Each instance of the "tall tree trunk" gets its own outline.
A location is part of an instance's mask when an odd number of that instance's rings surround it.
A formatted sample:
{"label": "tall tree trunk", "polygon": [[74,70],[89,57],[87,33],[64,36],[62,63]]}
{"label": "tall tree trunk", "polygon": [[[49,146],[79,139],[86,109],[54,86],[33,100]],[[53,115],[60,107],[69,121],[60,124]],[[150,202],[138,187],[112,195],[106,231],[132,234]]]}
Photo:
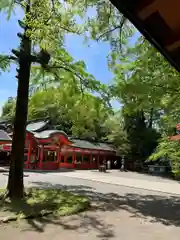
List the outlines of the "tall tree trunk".
{"label": "tall tree trunk", "polygon": [[151,107],[149,121],[148,128],[152,128],[153,123],[153,119],[154,109],[152,108]]}
{"label": "tall tree trunk", "polygon": [[[25,143],[26,127],[28,108],[28,104],[29,82],[30,75],[31,59],[31,41],[26,35],[27,27],[24,31],[24,35],[21,41],[21,45],[19,57],[18,85],[17,95],[16,110],[14,122],[14,129],[12,147],[12,152],[10,164],[9,176],[7,188],[8,192],[8,196],[12,199],[14,198],[18,199],[23,197],[24,193],[23,175],[24,159],[24,149]],[[30,10],[30,4],[28,4],[26,10],[26,15]]]}

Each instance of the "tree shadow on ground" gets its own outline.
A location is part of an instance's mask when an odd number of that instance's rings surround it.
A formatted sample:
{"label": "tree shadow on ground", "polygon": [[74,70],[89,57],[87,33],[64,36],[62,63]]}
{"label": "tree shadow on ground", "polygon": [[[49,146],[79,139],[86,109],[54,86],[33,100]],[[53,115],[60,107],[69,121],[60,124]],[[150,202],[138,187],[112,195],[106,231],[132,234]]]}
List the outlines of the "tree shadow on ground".
{"label": "tree shadow on ground", "polygon": [[[96,189],[88,186],[78,185],[74,185],[52,184],[48,182],[32,182],[36,187],[43,188],[60,189],[68,191],[75,194],[84,195],[88,197],[92,201],[92,206],[88,212],[83,212],[77,215],[70,216],[66,217],[62,217],[51,216],[34,219],[27,219],[27,224],[23,231],[31,231],[44,232],[47,225],[54,225],[63,229],[78,232],[78,231],[88,233],[86,232],[92,231],[96,233],[96,237],[104,240],[113,238],[115,235],[114,225],[108,223],[103,218],[101,214],[104,212],[117,212],[121,210],[126,210],[132,215],[129,217],[143,218],[150,222],[159,222],[165,225],[171,225],[180,226],[180,196],[170,196],[168,195],[164,196],[156,195],[132,194],[129,189],[129,193],[121,195],[114,193],[104,193],[96,192]],[[53,200],[56,196],[48,196]]]}
{"label": "tree shadow on ground", "polygon": [[71,185],[52,184],[47,182],[34,182],[34,184],[39,187],[52,188],[59,188],[64,189],[73,193],[87,196],[93,203],[92,212],[97,210],[102,211],[117,211],[121,209],[126,210],[131,213],[132,213],[131,217],[140,217],[146,219],[151,222],[159,222],[165,225],[170,226],[168,225],[180,226],[180,196],[176,196],[166,195],[164,196],[152,194],[154,195],[148,194],[149,195],[140,194],[128,193],[124,195],[119,195],[115,193],[101,193],[97,192],[92,188],[80,185],[71,186]]}
{"label": "tree shadow on ground", "polygon": [[92,215],[94,214],[79,213],[81,214],[64,217],[57,217],[53,216],[43,217],[35,220],[31,220],[31,222],[28,221],[28,227],[26,227],[21,231],[31,231],[44,232],[47,225],[53,225],[62,229],[66,230],[75,231],[75,234],[78,234],[78,232],[85,233],[87,233],[92,230],[96,232],[96,236],[101,239],[106,240],[114,237],[115,235],[113,228],[113,224],[108,224],[106,223],[101,219],[97,216]]}
{"label": "tree shadow on ground", "polygon": [[[89,207],[89,201],[86,200],[88,198],[80,197],[67,191],[63,191],[60,189],[52,188],[47,189],[41,188],[43,189],[37,188],[27,188],[26,191],[26,197],[20,200],[11,200],[7,198],[3,198],[3,194],[1,195],[0,202],[0,206],[1,220],[6,222],[11,221],[15,221],[21,219],[26,219],[26,222],[34,229],[39,232],[45,231],[41,225],[46,223],[54,223],[54,220],[59,218],[57,217],[81,212]],[[53,215],[49,218],[45,217],[48,215]]]}
{"label": "tree shadow on ground", "polygon": [[[94,207],[90,207],[88,213],[91,213],[87,215],[87,212],[82,212],[78,214],[74,215],[61,217],[53,215],[43,216],[44,217],[33,219],[35,218],[29,218],[22,221],[26,224],[22,231],[36,231],[40,233],[44,232],[47,225],[53,225],[61,228],[65,230],[70,230],[70,231],[74,230],[75,232],[80,231],[86,233],[92,230],[92,229],[96,231],[98,239],[99,238],[105,240],[109,239],[114,237],[113,225],[105,223],[102,219],[97,216],[93,214],[91,214],[95,211]],[[48,183],[40,183],[36,182],[36,186],[40,188],[41,189],[47,188],[54,189],[59,189],[76,194],[85,196],[84,192],[80,192],[83,188],[87,193],[91,193],[92,190],[93,192],[93,188],[86,186],[80,185],[72,187],[73,188],[63,185],[52,185]],[[49,195],[47,201],[49,201],[53,202],[56,197],[55,195]],[[41,206],[41,203],[40,206],[36,205],[37,209],[41,208],[43,205],[43,201]],[[20,209],[15,208],[17,209],[12,209],[12,211],[19,211]],[[67,198],[66,202],[67,200],[68,202],[68,196]]]}

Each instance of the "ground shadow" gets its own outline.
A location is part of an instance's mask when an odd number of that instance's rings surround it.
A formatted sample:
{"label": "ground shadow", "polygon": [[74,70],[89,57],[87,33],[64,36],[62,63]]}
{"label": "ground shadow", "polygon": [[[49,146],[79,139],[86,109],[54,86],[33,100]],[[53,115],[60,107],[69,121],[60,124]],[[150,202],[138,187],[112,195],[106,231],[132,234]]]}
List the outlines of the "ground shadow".
{"label": "ground shadow", "polygon": [[166,225],[171,225],[180,226],[180,196],[172,196],[168,195],[164,196],[156,195],[146,195],[130,193],[130,192],[122,196],[115,193],[104,193],[96,192],[95,189],[80,185],[75,186],[56,184],[47,183],[43,182],[34,182],[33,184],[40,187],[51,188],[51,187],[64,189],[71,192],[87,196],[94,204],[93,211],[99,210],[102,211],[116,211],[122,209],[126,210],[132,213],[132,217],[148,218],[149,221],[154,222],[160,222]]}
{"label": "ground shadow", "polygon": [[[41,188],[50,188],[54,189],[56,188],[68,191],[75,194],[85,195],[91,200],[92,206],[88,212],[84,212],[80,214],[69,217],[65,217],[61,218],[53,216],[44,217],[36,219],[28,219],[28,225],[23,231],[31,231],[44,232],[45,227],[50,224],[60,227],[67,230],[81,231],[86,232],[92,231],[96,232],[99,239],[112,239],[115,235],[115,228],[113,224],[108,224],[101,216],[102,212],[114,211],[115,212],[122,210],[128,211],[131,215],[131,217],[142,218],[146,219],[151,222],[159,222],[165,225],[169,225],[180,226],[180,196],[172,196],[168,195],[164,196],[147,194],[132,194],[130,188],[128,193],[121,195],[114,193],[105,193],[97,192],[96,189],[88,186],[80,185],[51,184],[50,182],[32,182],[34,186]],[[56,196],[48,196],[53,200]]]}
{"label": "ground shadow", "polygon": [[[0,202],[0,207],[1,219],[9,219],[11,221],[16,221],[17,217],[25,220],[31,228],[39,232],[44,232],[44,226],[49,223],[50,224],[55,224],[55,220],[59,218],[58,213],[61,215],[74,213],[79,212],[90,207],[86,199],[78,197],[74,194],[71,194],[67,191],[59,191],[59,189],[53,188],[49,188],[48,190],[44,188],[27,188],[26,191],[26,195],[23,199],[19,200],[15,199],[11,200],[7,198],[3,198],[3,194],[1,195]],[[50,215],[52,217],[45,217]],[[51,214],[54,213],[56,214]]]}
{"label": "ground shadow", "polygon": [[[23,221],[26,227],[22,227],[21,231],[36,231],[40,233],[44,232],[47,225],[54,225],[63,229],[68,230],[80,231],[86,233],[92,230],[96,232],[97,238],[105,240],[111,239],[115,236],[112,224],[105,223],[103,219],[93,213],[97,211],[96,206],[91,206],[88,210],[88,212],[82,212],[78,214],[70,216],[60,217],[52,215],[44,216],[40,218],[29,218]],[[94,199],[95,189],[91,187],[80,185],[75,186],[57,185],[53,185],[49,183],[35,182],[33,184],[40,188],[60,189],[63,190],[68,191],[75,194],[88,196],[90,199]],[[49,195],[47,201],[53,202],[56,197],[55,195]],[[21,209],[16,206],[14,209],[12,206],[12,212],[19,212]],[[44,203],[43,202],[35,207],[38,209],[42,208]],[[25,204],[24,208],[25,210],[27,203],[25,202],[23,203]],[[99,198],[97,195],[97,202]],[[92,192],[92,197],[90,196]],[[67,197],[67,201],[69,201]]]}

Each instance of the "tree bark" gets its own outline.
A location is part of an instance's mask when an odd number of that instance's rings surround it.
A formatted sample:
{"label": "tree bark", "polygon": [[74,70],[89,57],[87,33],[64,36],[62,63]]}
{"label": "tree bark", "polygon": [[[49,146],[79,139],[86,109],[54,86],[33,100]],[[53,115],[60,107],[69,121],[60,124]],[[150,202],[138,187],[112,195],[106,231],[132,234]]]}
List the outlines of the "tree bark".
{"label": "tree bark", "polygon": [[[26,128],[28,108],[29,83],[31,63],[31,41],[26,35],[27,27],[24,32],[24,36],[21,41],[21,44],[19,60],[18,86],[17,95],[16,110],[14,122],[14,128],[12,146],[12,152],[10,164],[9,176],[7,188],[8,192],[8,196],[12,199],[16,198],[17,199],[21,199],[24,195],[23,173],[24,163],[24,150],[25,144]],[[30,5],[27,5],[26,14],[30,11]]]}

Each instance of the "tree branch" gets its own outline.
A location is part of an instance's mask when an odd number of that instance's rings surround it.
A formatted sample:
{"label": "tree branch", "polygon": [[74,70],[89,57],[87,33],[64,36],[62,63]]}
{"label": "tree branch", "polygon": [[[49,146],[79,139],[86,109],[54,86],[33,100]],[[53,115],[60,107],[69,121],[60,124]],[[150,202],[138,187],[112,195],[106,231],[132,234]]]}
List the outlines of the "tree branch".
{"label": "tree branch", "polygon": [[2,56],[2,58],[0,58],[0,62],[1,63],[6,60],[12,60],[17,61],[18,59],[16,57],[12,56],[5,56],[0,55],[0,57]]}
{"label": "tree branch", "polygon": [[97,39],[97,41],[98,41],[105,36],[110,33],[111,33],[117,29],[121,28],[120,27],[120,25],[115,27],[114,28],[107,31],[101,34]]}
{"label": "tree branch", "polygon": [[[82,78],[80,74],[79,74],[73,69],[71,69],[68,67],[60,65],[61,66],[47,66],[47,69],[54,69],[52,68],[57,69],[64,69],[64,70],[72,73],[73,74],[79,79],[80,83],[81,92],[84,96],[83,83],[84,79]],[[58,77],[59,78],[57,74],[55,72],[56,77]]]}
{"label": "tree branch", "polygon": [[120,40],[120,51],[122,51],[122,28],[126,20],[127,19],[123,16],[121,20],[120,25],[121,26],[120,29],[120,34],[119,32],[120,36],[119,34]]}
{"label": "tree branch", "polygon": [[112,4],[110,2],[110,8],[108,16],[108,25],[110,22],[110,20],[112,12]]}
{"label": "tree branch", "polygon": [[[70,32],[68,33],[81,34],[79,32],[72,30],[74,29],[68,28],[65,26],[59,25],[61,26],[57,26],[60,28],[64,30],[65,31]],[[49,21],[50,21],[53,15],[53,11],[50,16],[47,20],[44,21],[44,23],[46,26],[50,25]],[[56,16],[58,15],[54,12],[56,15]],[[33,29],[36,30],[36,28]]]}
{"label": "tree branch", "polygon": [[121,20],[120,25],[117,26],[101,34],[97,39],[98,42],[101,38],[102,38],[108,34],[113,32],[114,31],[118,29],[120,29],[121,33],[122,31],[122,29],[124,24],[126,20],[127,19],[123,16]]}
{"label": "tree branch", "polygon": [[148,128],[152,128],[153,120],[154,108],[151,108],[150,110],[150,114],[149,121]]}
{"label": "tree branch", "polygon": [[20,1],[14,0],[14,4],[15,3],[19,5],[23,8],[24,8],[24,6]]}
{"label": "tree branch", "polygon": [[53,11],[56,12],[55,9],[55,5],[54,0],[51,0],[52,8]]}

